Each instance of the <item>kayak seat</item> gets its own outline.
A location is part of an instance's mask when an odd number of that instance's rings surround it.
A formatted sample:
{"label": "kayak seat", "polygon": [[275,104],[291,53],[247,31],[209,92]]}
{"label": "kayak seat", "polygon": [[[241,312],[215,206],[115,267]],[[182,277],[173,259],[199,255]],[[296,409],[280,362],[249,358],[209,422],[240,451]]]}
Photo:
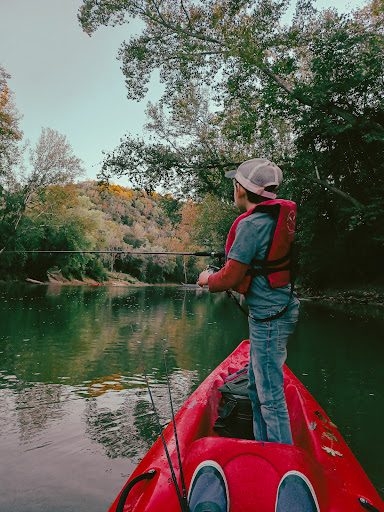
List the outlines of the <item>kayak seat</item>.
{"label": "kayak seat", "polygon": [[243,512],[269,512],[274,509],[279,485],[287,471],[296,470],[306,475],[311,482],[319,480],[319,468],[312,458],[300,448],[295,446],[275,443],[268,443],[210,436],[198,439],[191,444],[186,453],[185,461],[183,465],[186,485],[188,490],[194,471],[204,460],[212,460],[218,463],[223,469],[227,480],[232,511],[239,510]]}

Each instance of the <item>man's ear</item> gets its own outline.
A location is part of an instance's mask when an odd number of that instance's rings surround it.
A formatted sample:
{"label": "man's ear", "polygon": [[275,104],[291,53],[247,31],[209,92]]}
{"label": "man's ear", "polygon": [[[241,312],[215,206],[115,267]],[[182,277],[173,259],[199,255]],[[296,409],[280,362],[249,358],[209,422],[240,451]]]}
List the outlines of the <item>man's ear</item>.
{"label": "man's ear", "polygon": [[246,195],[246,191],[243,186],[239,183],[237,182],[236,184],[238,188],[238,193],[241,197],[245,195]]}

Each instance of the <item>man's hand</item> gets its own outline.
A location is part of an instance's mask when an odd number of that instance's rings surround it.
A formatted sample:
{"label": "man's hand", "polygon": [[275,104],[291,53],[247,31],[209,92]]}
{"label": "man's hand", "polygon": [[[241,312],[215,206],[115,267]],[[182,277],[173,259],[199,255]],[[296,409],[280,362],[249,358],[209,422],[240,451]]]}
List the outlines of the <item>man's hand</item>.
{"label": "man's hand", "polygon": [[211,274],[211,272],[204,270],[199,276],[197,284],[202,287],[203,286],[208,285],[208,279]]}

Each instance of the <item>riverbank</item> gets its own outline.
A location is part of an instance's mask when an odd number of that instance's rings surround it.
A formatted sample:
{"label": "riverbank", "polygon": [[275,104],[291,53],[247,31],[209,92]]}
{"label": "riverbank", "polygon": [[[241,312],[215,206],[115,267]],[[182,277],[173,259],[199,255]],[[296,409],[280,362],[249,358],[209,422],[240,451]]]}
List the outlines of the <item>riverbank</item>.
{"label": "riverbank", "polygon": [[[320,291],[316,291],[299,286],[295,287],[298,295],[300,299],[320,302],[360,304],[384,305],[384,286],[378,285],[366,285],[360,286],[341,288],[328,288]],[[102,282],[86,277],[81,280],[64,278],[59,270],[48,273],[47,281],[40,281],[29,277],[25,281],[32,284],[46,285],[51,284],[66,285],[112,286],[154,286],[158,285],[165,286],[179,286],[183,283],[155,283],[157,284],[143,282],[128,274],[117,272],[107,272],[108,278]],[[15,280],[15,282],[20,282],[20,280]]]}
{"label": "riverbank", "polygon": [[[0,281],[0,283],[6,283],[13,282],[17,283],[24,282],[37,285],[59,285],[82,286],[86,285],[93,286],[152,286],[180,286],[184,283],[178,282],[154,283],[149,283],[141,281],[129,274],[118,272],[107,272],[107,279],[101,281],[97,281],[89,277],[85,277],[81,280],[77,279],[67,279],[63,277],[60,271],[57,271],[48,273],[47,280],[42,281],[31,278],[27,278],[24,280],[17,279],[8,281]],[[194,284],[185,286],[195,286]]]}
{"label": "riverbank", "polygon": [[120,272],[107,272],[107,279],[101,282],[85,276],[83,279],[66,279],[62,274],[60,270],[56,270],[47,273],[47,280],[42,281],[27,277],[25,281],[32,284],[45,285],[57,284],[58,285],[81,285],[100,286],[105,285],[126,286],[130,285],[141,286],[147,285],[129,274],[125,274]]}
{"label": "riverbank", "polygon": [[314,292],[311,290],[303,289],[299,287],[297,291],[299,297],[307,300],[323,302],[360,304],[377,304],[384,305],[384,287],[377,285],[364,286],[347,288],[342,289],[338,288],[328,288],[321,291]]}

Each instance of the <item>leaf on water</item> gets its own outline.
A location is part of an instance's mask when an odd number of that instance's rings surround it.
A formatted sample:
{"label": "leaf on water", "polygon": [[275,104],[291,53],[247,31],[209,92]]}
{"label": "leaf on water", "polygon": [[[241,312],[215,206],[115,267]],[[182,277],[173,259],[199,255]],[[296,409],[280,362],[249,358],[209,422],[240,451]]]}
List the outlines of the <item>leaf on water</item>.
{"label": "leaf on water", "polygon": [[343,455],[339,452],[329,447],[323,446],[322,445],[322,449],[326,451],[329,454],[333,456],[337,456],[336,455],[343,458]]}
{"label": "leaf on water", "polygon": [[331,433],[327,432],[323,432],[322,437],[322,439],[328,439],[334,441],[339,442],[338,438]]}
{"label": "leaf on water", "polygon": [[321,412],[319,411],[315,411],[315,413],[320,419],[322,421],[329,424],[331,426],[335,428],[337,428],[335,424],[329,420],[325,418]]}
{"label": "leaf on water", "polygon": [[324,417],[320,411],[315,411],[315,414],[319,417],[321,421],[327,421],[325,417]]}

